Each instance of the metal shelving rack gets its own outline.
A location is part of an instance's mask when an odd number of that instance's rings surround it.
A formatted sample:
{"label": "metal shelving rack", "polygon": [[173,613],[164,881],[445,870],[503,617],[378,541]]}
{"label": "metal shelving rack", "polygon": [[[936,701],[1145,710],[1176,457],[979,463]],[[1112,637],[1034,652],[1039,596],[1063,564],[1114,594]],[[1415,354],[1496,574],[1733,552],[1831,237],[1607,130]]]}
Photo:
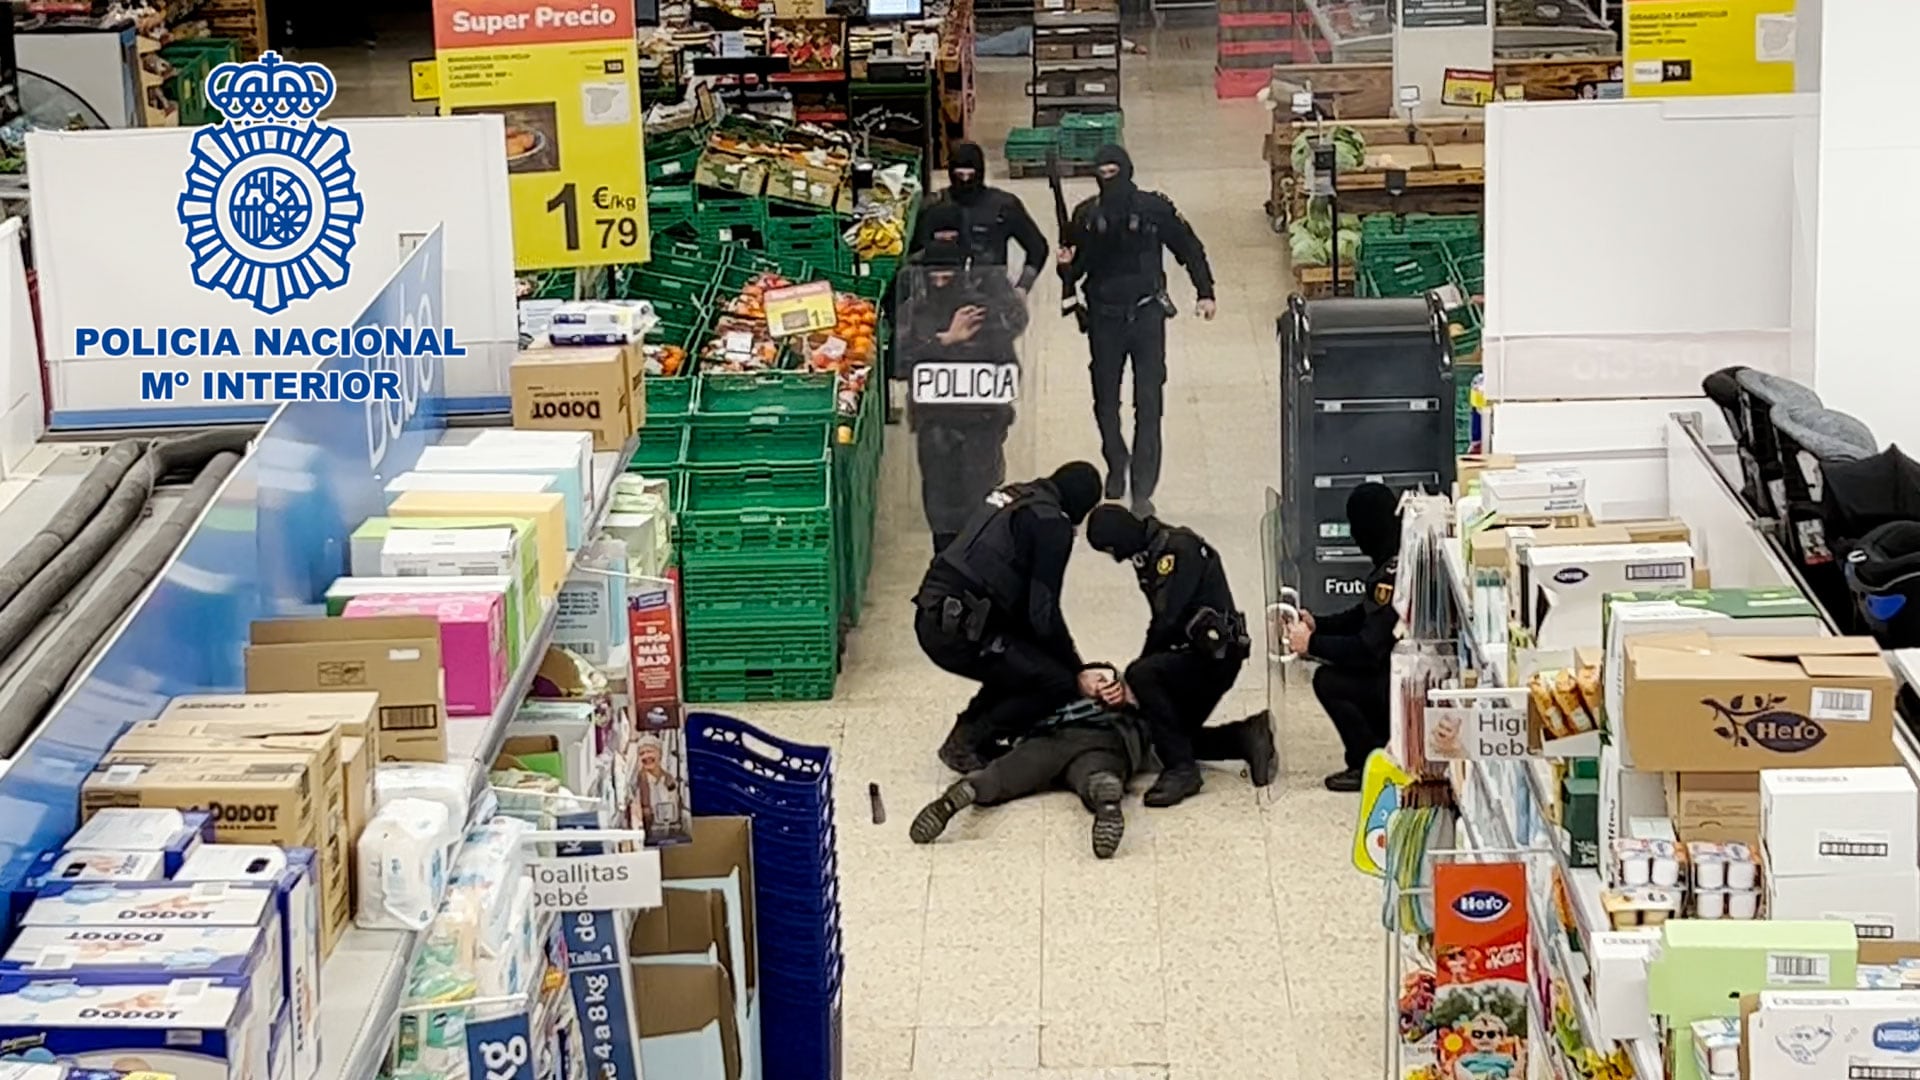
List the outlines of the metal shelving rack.
{"label": "metal shelving rack", "polygon": [[1035,12],[1030,90],[1033,106],[1033,127],[1055,127],[1066,112],[1121,112],[1121,54],[1124,50],[1118,12],[1045,10]]}

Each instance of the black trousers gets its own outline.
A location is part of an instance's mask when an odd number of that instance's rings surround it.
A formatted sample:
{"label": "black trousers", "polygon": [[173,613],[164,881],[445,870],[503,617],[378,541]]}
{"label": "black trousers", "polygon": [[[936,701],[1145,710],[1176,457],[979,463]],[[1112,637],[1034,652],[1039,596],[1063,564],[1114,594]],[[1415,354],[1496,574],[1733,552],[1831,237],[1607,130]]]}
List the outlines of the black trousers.
{"label": "black trousers", "polygon": [[1009,425],[1005,420],[977,420],[955,423],[923,418],[917,421],[916,439],[923,507],[937,552],[960,533],[990,494],[1006,482],[1005,444]]}
{"label": "black trousers", "polygon": [[1238,732],[1203,727],[1219,702],[1232,687],[1245,660],[1241,659],[1215,659],[1186,650],[1144,654],[1129,666],[1124,677],[1150,727],[1152,742],[1164,769],[1191,766],[1198,760],[1230,760],[1241,755]]}
{"label": "black trousers", "polygon": [[1390,725],[1389,673],[1386,669],[1359,671],[1322,665],[1315,670],[1312,683],[1316,697],[1329,716],[1343,744],[1345,764],[1350,769],[1362,769],[1371,751],[1387,746]]}
{"label": "black trousers", "polygon": [[[1150,497],[1158,485],[1162,454],[1161,426],[1164,407],[1166,317],[1157,303],[1152,302],[1129,309],[1094,304],[1089,327],[1093,404],[1108,474],[1130,474],[1131,489],[1137,497]],[[1121,388],[1129,362],[1133,371],[1134,430],[1131,453],[1121,427],[1120,408]]]}
{"label": "black trousers", "polygon": [[1024,740],[983,769],[969,775],[978,805],[996,805],[1063,786],[1077,794],[1090,811],[1096,808],[1088,793],[1088,779],[1102,772],[1114,773],[1124,783],[1132,774],[1124,738],[1110,728],[1087,725],[1064,727]]}
{"label": "black trousers", "polygon": [[1031,642],[1007,633],[989,632],[984,642],[968,642],[963,636],[944,632],[938,610],[921,607],[916,617],[915,632],[924,654],[942,670],[980,683],[980,687],[957,720],[947,740],[967,747],[984,757],[996,755],[998,743],[1025,735],[1036,721],[1078,698],[1078,672]]}

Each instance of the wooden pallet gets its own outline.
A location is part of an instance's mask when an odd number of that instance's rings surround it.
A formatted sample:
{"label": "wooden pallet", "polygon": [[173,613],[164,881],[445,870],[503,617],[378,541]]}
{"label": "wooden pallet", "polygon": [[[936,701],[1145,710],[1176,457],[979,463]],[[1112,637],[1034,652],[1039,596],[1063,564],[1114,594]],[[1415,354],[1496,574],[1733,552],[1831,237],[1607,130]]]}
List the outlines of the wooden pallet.
{"label": "wooden pallet", "polygon": [[[1046,178],[1048,174],[1048,165],[1044,162],[1031,163],[1021,162],[1008,162],[1008,175],[1014,179],[1037,178]],[[1060,162],[1061,176],[1071,178],[1094,178],[1096,166],[1092,163],[1081,162]]]}

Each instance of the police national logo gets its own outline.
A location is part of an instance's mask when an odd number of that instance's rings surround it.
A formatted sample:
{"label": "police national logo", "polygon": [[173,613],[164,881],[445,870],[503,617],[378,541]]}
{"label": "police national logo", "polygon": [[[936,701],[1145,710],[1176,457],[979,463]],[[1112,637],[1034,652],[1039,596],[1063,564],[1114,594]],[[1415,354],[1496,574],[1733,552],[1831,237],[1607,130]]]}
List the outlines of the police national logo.
{"label": "police national logo", "polygon": [[192,140],[192,158],[177,209],[193,259],[193,278],[202,288],[226,294],[271,315],[292,303],[346,284],[355,232],[363,213],[345,132],[316,120],[335,95],[335,80],[320,64],[289,62],[267,51],[254,63],[222,63],[206,78],[206,99],[226,120],[198,131]]}

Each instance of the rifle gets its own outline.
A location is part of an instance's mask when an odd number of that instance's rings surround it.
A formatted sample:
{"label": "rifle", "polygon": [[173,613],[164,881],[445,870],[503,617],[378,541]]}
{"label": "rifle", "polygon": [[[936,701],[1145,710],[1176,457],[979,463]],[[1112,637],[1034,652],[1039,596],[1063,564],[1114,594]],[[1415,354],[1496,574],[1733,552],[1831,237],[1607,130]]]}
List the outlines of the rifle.
{"label": "rifle", "polygon": [[[1056,150],[1050,148],[1047,155],[1048,177],[1055,212],[1060,244],[1065,247],[1071,234],[1071,221],[1064,194],[1060,159]],[[1061,316],[1074,318],[1078,328],[1084,335],[1088,330],[1088,314],[1080,298],[1071,267],[1055,263],[1062,283]]]}

